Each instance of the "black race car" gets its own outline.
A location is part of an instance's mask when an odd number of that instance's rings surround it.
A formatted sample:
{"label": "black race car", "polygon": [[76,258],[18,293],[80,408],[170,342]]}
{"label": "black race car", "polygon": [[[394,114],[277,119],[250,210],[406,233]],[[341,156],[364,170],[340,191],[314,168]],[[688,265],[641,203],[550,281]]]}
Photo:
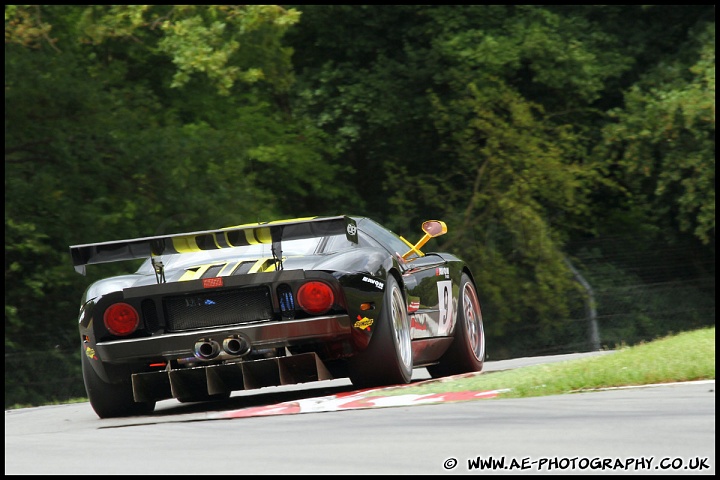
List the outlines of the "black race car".
{"label": "black race car", "polygon": [[91,406],[100,418],[150,414],[158,400],[175,398],[184,403],[228,398],[232,391],[347,377],[359,388],[409,383],[414,368],[425,367],[433,377],[481,371],[486,353],[481,311],[472,274],[465,263],[450,253],[423,253],[420,249],[431,238],[447,233],[447,226],[439,220],[423,222],[424,237],[415,245],[368,218],[353,216],[303,218],[237,226],[222,229],[73,246],[69,247],[75,269],[84,275],[86,265],[147,258],[135,273],[103,279],[90,285],[82,299],[79,316],[83,378]]}

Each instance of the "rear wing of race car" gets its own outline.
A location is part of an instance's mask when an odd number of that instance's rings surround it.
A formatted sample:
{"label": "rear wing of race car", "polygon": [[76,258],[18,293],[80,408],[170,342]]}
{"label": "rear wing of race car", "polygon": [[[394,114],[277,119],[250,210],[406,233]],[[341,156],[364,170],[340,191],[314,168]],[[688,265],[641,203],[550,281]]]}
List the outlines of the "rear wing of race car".
{"label": "rear wing of race car", "polygon": [[87,265],[155,257],[159,255],[187,253],[259,244],[272,244],[273,255],[281,269],[282,249],[282,241],[345,234],[349,241],[357,243],[357,228],[355,220],[347,216],[313,217],[242,225],[220,229],[158,236],[71,246],[70,251],[74,268],[78,273],[85,275]]}

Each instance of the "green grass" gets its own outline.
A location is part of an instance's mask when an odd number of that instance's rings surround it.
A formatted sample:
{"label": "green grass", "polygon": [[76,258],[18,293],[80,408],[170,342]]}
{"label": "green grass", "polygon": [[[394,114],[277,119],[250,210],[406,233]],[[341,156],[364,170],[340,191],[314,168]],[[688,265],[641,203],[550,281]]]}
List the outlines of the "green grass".
{"label": "green grass", "polygon": [[505,371],[491,372],[444,380],[432,381],[417,385],[379,390],[368,395],[387,395],[424,394],[466,391],[508,390],[500,394],[498,398],[513,398],[552,395],[615,387],[678,382],[707,379],[715,379],[715,326],[675,335],[631,347],[625,347],[604,355],[549,364],[537,365]]}

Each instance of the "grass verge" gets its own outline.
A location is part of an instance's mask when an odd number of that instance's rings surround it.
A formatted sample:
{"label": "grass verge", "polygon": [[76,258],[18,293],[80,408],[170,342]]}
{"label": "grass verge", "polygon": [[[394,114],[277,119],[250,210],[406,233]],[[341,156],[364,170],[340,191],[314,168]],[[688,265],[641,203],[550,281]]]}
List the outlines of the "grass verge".
{"label": "grass verge", "polygon": [[387,395],[424,394],[449,392],[503,390],[498,398],[514,398],[563,394],[604,388],[678,382],[708,379],[715,379],[715,326],[678,334],[635,346],[619,348],[611,354],[549,364],[537,365],[510,370],[453,377],[412,386],[384,389],[368,393],[368,395]]}

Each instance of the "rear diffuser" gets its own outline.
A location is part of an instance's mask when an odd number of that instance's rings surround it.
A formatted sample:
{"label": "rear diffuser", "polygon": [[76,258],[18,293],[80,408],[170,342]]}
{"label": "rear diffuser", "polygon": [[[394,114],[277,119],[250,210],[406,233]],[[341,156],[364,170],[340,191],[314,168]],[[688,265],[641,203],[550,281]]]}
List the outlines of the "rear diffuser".
{"label": "rear diffuser", "polygon": [[145,373],[132,374],[133,393],[135,402],[157,401],[172,398],[184,399],[225,394],[237,390],[249,390],[272,386],[279,386],[333,379],[327,368],[319,357],[314,353],[306,353],[290,356],[223,364]]}

